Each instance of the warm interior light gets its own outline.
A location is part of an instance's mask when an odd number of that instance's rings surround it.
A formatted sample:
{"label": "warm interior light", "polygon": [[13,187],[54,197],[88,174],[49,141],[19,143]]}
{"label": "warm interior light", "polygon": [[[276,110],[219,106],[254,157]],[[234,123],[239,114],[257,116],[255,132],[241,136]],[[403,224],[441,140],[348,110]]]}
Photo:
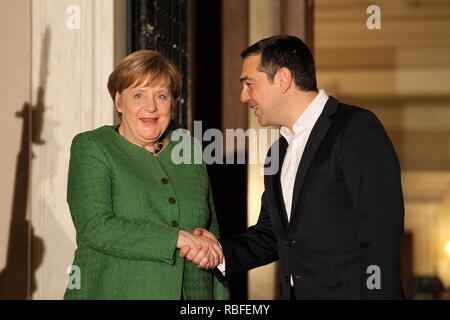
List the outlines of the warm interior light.
{"label": "warm interior light", "polygon": [[446,245],[445,243],[445,250],[446,254],[450,257],[450,241],[447,241]]}

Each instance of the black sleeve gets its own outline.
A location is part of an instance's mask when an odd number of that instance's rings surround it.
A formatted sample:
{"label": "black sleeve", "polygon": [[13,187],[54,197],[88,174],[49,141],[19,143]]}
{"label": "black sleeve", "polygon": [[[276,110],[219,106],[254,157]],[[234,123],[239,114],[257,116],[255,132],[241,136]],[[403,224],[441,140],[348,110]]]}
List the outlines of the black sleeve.
{"label": "black sleeve", "polygon": [[399,299],[403,297],[403,292],[400,278],[399,255],[404,226],[404,208],[401,184],[400,167],[394,148],[381,123],[373,114],[367,111],[360,111],[350,122],[343,136],[341,154],[342,171],[358,218],[358,239],[362,254],[361,299]]}
{"label": "black sleeve", "polygon": [[259,217],[256,225],[249,227],[245,233],[233,236],[220,240],[221,245],[224,253],[226,272],[227,277],[232,274],[237,272],[244,271],[270,263],[278,259],[278,254],[277,243],[273,231],[270,216],[270,208],[267,202],[266,197],[264,192],[261,199],[261,208]]}

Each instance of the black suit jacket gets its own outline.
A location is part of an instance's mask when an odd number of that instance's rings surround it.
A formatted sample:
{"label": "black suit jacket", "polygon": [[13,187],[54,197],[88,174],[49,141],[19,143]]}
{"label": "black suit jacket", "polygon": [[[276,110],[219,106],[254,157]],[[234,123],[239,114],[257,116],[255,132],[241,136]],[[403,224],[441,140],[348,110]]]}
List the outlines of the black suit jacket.
{"label": "black suit jacket", "polygon": [[400,277],[399,253],[404,227],[404,211],[399,162],[392,144],[379,120],[370,111],[340,103],[331,96],[310,134],[296,176],[290,222],[288,222],[280,182],[281,168],[288,144],[283,137],[272,145],[268,155],[279,149],[280,167],[277,174],[264,176],[265,190],[262,196],[260,214],[257,224],[247,229],[245,233],[220,240],[225,256],[227,277],[236,272],[244,271],[279,260],[281,299],[288,299],[290,290],[290,274],[293,278],[296,297],[302,299],[402,299],[403,293]]}

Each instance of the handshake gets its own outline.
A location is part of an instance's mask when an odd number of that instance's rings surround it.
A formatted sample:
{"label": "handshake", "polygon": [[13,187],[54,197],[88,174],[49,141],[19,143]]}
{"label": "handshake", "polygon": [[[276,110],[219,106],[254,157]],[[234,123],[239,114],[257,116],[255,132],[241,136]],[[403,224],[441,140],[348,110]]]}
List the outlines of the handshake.
{"label": "handshake", "polygon": [[192,233],[182,230],[179,231],[179,235],[176,247],[180,249],[179,255],[197,265],[197,267],[204,269],[212,269],[223,262],[223,253],[217,238],[216,238],[214,234],[203,228],[198,228]]}

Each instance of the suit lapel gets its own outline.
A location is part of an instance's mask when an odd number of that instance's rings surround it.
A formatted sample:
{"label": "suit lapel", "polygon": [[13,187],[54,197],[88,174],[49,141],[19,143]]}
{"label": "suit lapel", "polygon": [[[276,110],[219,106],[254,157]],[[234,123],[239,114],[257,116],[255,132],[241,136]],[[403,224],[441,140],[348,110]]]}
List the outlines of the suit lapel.
{"label": "suit lapel", "polygon": [[291,218],[289,226],[293,225],[296,217],[295,211],[299,196],[307,173],[314,157],[332,122],[330,116],[336,112],[338,101],[330,96],[321,114],[313,128],[308,139],[297,171],[294,187],[291,211]]}

